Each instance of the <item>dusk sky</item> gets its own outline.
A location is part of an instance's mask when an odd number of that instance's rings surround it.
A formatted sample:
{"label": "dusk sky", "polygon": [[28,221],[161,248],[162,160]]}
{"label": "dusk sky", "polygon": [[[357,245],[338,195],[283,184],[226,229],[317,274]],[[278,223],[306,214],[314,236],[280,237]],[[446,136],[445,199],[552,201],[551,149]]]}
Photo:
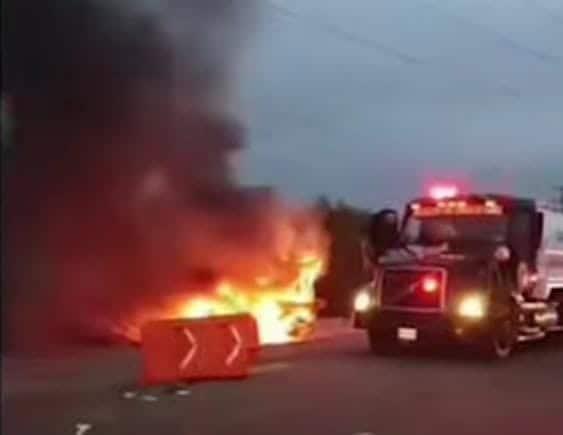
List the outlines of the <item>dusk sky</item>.
{"label": "dusk sky", "polygon": [[250,146],[244,155],[243,178],[247,182],[273,185],[289,195],[307,199],[321,193],[365,207],[395,205],[420,192],[426,180],[460,179],[475,189],[498,190],[547,197],[555,184],[563,184],[563,0],[263,0],[260,27],[249,54],[243,86],[244,115],[250,130]]}

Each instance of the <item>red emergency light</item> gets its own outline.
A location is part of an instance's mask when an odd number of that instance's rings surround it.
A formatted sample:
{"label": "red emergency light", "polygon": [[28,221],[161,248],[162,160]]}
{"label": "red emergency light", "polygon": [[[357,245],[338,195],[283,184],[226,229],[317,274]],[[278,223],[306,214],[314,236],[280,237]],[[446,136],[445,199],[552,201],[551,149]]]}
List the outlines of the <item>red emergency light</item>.
{"label": "red emergency light", "polygon": [[429,294],[434,293],[438,290],[440,286],[440,282],[439,281],[436,277],[432,276],[427,276],[423,278],[421,287],[424,292]]}
{"label": "red emergency light", "polygon": [[456,185],[442,184],[438,184],[430,187],[429,191],[429,195],[432,199],[437,200],[442,200],[455,197],[459,194],[459,189]]}
{"label": "red emergency light", "polygon": [[456,216],[496,215],[503,215],[503,206],[493,200],[479,201],[454,200],[440,200],[434,204],[412,203],[410,207],[414,215],[418,217]]}

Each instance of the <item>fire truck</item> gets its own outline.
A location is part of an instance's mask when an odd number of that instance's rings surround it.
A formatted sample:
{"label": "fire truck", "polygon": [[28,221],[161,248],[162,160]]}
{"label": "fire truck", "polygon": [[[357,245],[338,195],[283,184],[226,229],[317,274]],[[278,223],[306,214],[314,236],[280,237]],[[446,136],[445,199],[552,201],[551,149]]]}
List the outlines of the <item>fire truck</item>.
{"label": "fire truck", "polygon": [[368,234],[367,252],[373,280],[354,296],[354,326],[366,330],[370,345],[374,352],[386,352],[402,345],[411,346],[419,343],[462,344],[492,358],[507,358],[518,343],[542,339],[552,332],[563,330],[563,207],[541,204],[531,199],[498,194],[462,194],[453,186],[436,186],[427,196],[408,202],[401,220],[397,211],[386,209],[372,215]]}

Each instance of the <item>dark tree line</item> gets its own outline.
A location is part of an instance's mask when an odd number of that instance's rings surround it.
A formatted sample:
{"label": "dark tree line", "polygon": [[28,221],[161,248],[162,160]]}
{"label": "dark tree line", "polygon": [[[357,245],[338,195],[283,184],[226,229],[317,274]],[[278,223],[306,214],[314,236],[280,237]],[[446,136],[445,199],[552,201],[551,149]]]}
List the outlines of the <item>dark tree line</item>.
{"label": "dark tree line", "polygon": [[327,272],[317,283],[317,296],[325,300],[327,305],[320,315],[329,316],[341,316],[350,314],[353,295],[354,290],[360,285],[368,281],[369,277],[363,267],[361,243],[370,214],[367,210],[356,208],[342,201],[333,204],[327,199],[323,197],[318,200],[317,206],[324,214],[326,228],[332,239],[329,260],[329,266]]}

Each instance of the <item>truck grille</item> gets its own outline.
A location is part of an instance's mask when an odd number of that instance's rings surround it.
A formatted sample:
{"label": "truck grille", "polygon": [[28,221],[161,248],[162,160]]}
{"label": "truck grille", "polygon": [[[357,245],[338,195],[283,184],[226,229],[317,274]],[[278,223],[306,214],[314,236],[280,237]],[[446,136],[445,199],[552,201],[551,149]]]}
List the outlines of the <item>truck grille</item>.
{"label": "truck grille", "polygon": [[[393,308],[409,310],[434,310],[438,311],[442,308],[442,304],[445,288],[445,270],[437,268],[418,268],[416,269],[386,269],[383,273],[381,284],[381,305],[385,308]],[[424,280],[429,278],[437,280],[439,284],[438,288],[432,292],[424,291],[423,284]]]}

